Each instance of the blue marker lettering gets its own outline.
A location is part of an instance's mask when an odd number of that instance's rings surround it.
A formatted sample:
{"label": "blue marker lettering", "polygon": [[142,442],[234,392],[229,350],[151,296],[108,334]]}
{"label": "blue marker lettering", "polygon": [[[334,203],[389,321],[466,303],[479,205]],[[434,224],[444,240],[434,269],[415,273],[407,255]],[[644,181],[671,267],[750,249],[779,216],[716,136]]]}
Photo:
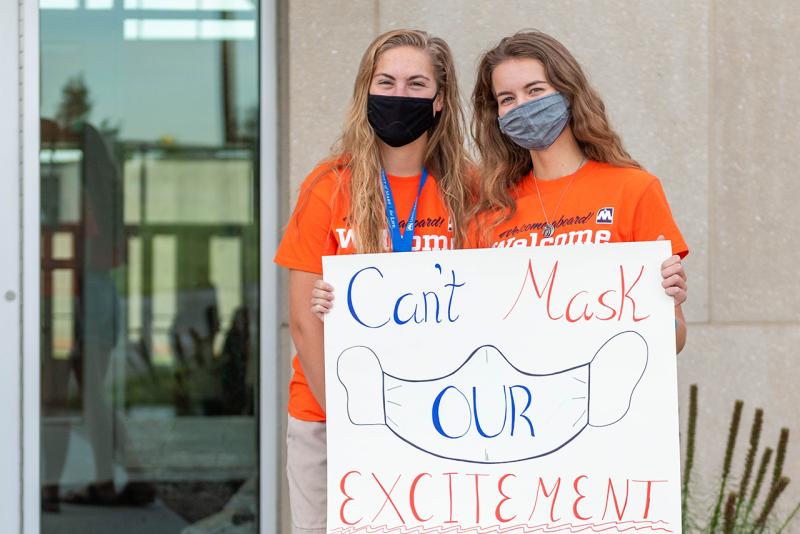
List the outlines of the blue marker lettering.
{"label": "blue marker lettering", "polygon": [[401,325],[405,324],[409,322],[416,317],[417,306],[414,304],[414,312],[411,316],[406,319],[401,319],[399,316],[399,309],[402,301],[407,297],[412,296],[412,293],[405,293],[397,299],[394,308],[394,320],[397,324]]}
{"label": "blue marker lettering", "polygon": [[362,272],[369,270],[374,270],[383,278],[382,272],[376,267],[370,266],[371,267],[366,267],[358,271],[352,276],[348,286],[347,302],[350,313],[355,320],[360,324],[368,328],[379,328],[389,323],[389,319],[379,325],[375,326],[369,325],[362,321],[356,312],[353,304],[352,295],[353,286],[356,279]]}
{"label": "blue marker lettering", "polygon": [[453,302],[454,292],[457,287],[464,287],[465,283],[456,284],[455,270],[451,270],[452,279],[452,283],[446,284],[445,283],[445,287],[450,287],[451,291],[449,300],[448,305],[448,320],[451,322],[455,322],[461,315],[457,315],[454,319],[451,314]]}
{"label": "blue marker lettering", "polygon": [[507,419],[507,407],[506,386],[503,386],[503,396],[505,403],[503,411],[504,415],[503,423],[499,431],[493,435],[489,435],[484,432],[479,423],[477,394],[476,392],[477,388],[473,385],[472,389],[473,395],[473,408],[477,432],[483,437],[488,438],[493,438],[499,435],[504,430]]}
{"label": "blue marker lettering", "polygon": [[[469,409],[469,402],[464,394],[454,386],[451,385],[444,388],[436,397],[432,406],[432,420],[434,427],[439,434],[450,439],[456,439],[462,437],[467,434],[467,433],[471,427],[471,421],[472,417],[471,412]],[[447,434],[442,427],[439,413],[441,400],[446,392],[451,389],[454,390],[465,400],[470,418],[470,422],[466,429],[461,435],[453,436]]]}
{"label": "blue marker lettering", "polygon": [[527,396],[527,401],[524,409],[520,412],[519,417],[523,419],[527,422],[530,429],[530,436],[535,437],[533,425],[530,419],[524,414],[530,406],[532,401],[532,397],[531,393],[527,387],[522,385],[514,385],[509,388],[509,395],[511,399],[511,436],[515,435],[514,434],[516,418],[516,402],[514,396],[514,389],[518,388],[524,391]]}

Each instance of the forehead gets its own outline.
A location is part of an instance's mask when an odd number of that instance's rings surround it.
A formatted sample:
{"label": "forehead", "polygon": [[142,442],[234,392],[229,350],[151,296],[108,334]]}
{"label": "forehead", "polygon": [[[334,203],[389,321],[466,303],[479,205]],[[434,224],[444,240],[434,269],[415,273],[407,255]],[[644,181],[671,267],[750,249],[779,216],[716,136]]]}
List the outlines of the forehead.
{"label": "forehead", "polygon": [[389,74],[397,78],[406,78],[421,74],[433,79],[433,66],[429,54],[424,50],[419,48],[408,46],[403,46],[390,49],[382,53],[378,59],[375,68],[375,73],[384,73]]}
{"label": "forehead", "polygon": [[492,84],[495,93],[505,90],[513,90],[521,88],[533,81],[543,81],[548,82],[543,64],[538,60],[530,58],[512,58],[504,61],[497,65],[492,73]]}

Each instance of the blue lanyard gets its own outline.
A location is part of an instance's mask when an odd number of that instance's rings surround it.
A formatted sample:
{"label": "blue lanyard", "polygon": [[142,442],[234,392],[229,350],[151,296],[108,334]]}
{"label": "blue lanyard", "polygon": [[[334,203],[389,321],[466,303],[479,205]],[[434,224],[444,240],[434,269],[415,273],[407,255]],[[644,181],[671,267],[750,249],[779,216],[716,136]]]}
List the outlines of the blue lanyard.
{"label": "blue lanyard", "polygon": [[391,233],[392,252],[408,252],[412,250],[417,204],[428,175],[427,169],[423,168],[418,190],[417,195],[415,200],[404,231],[401,236],[398,220],[397,213],[390,186],[385,171],[381,168],[381,178],[386,204],[386,212],[389,230]]}

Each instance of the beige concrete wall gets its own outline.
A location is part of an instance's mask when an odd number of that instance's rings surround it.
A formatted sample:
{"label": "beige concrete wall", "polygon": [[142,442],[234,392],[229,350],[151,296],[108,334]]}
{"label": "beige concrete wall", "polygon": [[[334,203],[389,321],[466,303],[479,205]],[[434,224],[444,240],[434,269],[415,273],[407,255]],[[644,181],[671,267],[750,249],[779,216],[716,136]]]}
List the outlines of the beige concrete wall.
{"label": "beige concrete wall", "polygon": [[[800,78],[800,4],[789,0],[755,3],[738,0],[701,2],[648,0],[479,1],[440,0],[435,2],[415,0],[297,1],[288,3],[288,149],[286,203],[293,203],[300,182],[337,137],[359,59],[366,45],[379,33],[397,27],[423,28],[446,39],[455,53],[464,98],[471,92],[478,54],[503,36],[523,28],[537,28],[556,36],[570,48],[603,96],[613,123],[631,153],[663,181],[675,216],[692,250],[686,262],[691,294],[685,308],[690,323],[689,342],[679,361],[681,412],[685,414],[689,383],[700,383],[701,399],[698,466],[701,477],[713,480],[720,467],[730,409],[737,397],[746,400],[745,422],[748,428],[754,407],[766,409],[765,437],[776,443],[779,426],[789,426],[794,434],[800,433],[796,409],[800,402],[798,347],[800,338],[800,284],[794,279],[800,251],[795,212],[800,201],[800,183],[794,171],[800,163],[800,93],[797,89]],[[800,500],[800,439],[791,439],[786,471],[795,479],[783,507]]]}

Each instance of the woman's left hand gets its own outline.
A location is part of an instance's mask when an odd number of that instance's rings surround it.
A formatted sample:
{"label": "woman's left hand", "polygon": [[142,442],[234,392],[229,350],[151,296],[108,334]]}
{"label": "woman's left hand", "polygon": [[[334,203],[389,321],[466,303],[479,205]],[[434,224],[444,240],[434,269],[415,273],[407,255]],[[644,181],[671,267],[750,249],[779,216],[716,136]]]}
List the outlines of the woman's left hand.
{"label": "woman's left hand", "polygon": [[[662,271],[662,285],[665,289],[666,294],[674,299],[675,306],[679,306],[686,301],[688,294],[687,277],[679,255],[673,255],[663,262],[661,267]],[[657,240],[663,240],[665,236],[661,235]]]}

